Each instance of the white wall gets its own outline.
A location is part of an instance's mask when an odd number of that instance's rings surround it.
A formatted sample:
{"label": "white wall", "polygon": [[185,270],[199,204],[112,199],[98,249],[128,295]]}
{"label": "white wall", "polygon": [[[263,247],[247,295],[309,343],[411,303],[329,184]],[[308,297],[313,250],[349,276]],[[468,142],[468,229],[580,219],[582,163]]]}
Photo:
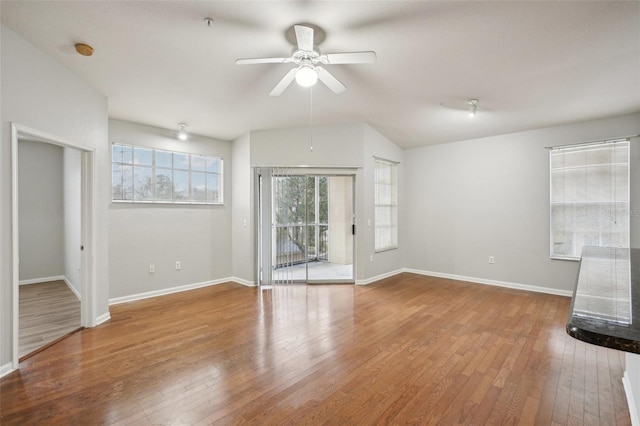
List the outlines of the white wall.
{"label": "white wall", "polygon": [[110,171],[107,131],[107,100],[103,95],[5,26],[1,26],[0,73],[2,124],[0,155],[0,229],[2,236],[0,244],[0,369],[10,363],[12,350],[11,306],[12,294],[11,272],[12,268],[11,233],[11,122],[17,123],[96,151],[96,199],[97,225],[96,244],[97,314],[96,318],[108,315],[108,248],[107,209],[109,197]]}
{"label": "white wall", "polygon": [[64,197],[63,174],[63,148],[55,145],[21,139],[18,145],[19,221],[19,281],[26,281],[63,276],[65,271],[64,252]]}
{"label": "white wall", "polygon": [[625,371],[623,381],[627,398],[627,401],[633,425],[639,424],[640,418],[640,355],[633,353],[625,352]]}
{"label": "white wall", "polygon": [[[323,167],[354,167],[356,182],[355,188],[356,194],[356,281],[368,282],[371,278],[401,269],[403,265],[403,246],[396,250],[375,254],[373,263],[369,262],[369,257],[374,254],[374,228],[367,226],[367,219],[374,220],[373,161],[374,156],[400,162],[398,175],[399,187],[399,202],[401,206],[404,200],[403,179],[404,151],[366,123],[349,123],[346,124],[318,126],[313,128],[313,151],[310,150],[309,127],[252,131],[250,135],[250,160],[252,166],[300,166]],[[399,217],[403,214],[400,208]]]}
{"label": "white wall", "polygon": [[253,173],[250,163],[250,137],[248,133],[233,141],[232,156],[232,239],[232,276],[245,284],[255,285],[255,250],[253,205],[254,201],[253,193],[254,181]]}
{"label": "white wall", "polygon": [[[110,250],[110,298],[118,298],[213,281],[230,277],[232,273],[231,216],[231,143],[190,134],[188,141],[179,141],[175,136],[175,131],[118,120],[109,120],[109,137],[112,143],[117,143],[222,157],[224,164],[224,205],[187,205],[171,204],[111,203],[109,208]],[[183,267],[179,272],[175,270],[175,261],[180,261]],[[155,265],[155,273],[149,273],[149,264]]]}
{"label": "white wall", "polygon": [[81,155],[80,151],[72,148],[64,148],[64,250],[64,274],[68,284],[72,286],[76,294],[82,297],[83,289],[80,272],[81,264],[81,252],[80,248],[82,244],[81,235]]}
{"label": "white wall", "polygon": [[351,123],[337,125],[319,126],[313,127],[313,151],[310,150],[310,134],[309,127],[302,127],[251,131],[250,136],[251,166],[295,166],[308,165],[322,167],[337,167],[362,166],[362,154],[363,134],[365,125],[361,123]]}
{"label": "white wall", "polygon": [[[404,235],[405,247],[405,266],[413,269],[570,291],[574,288],[578,264],[572,261],[550,260],[549,255],[549,159],[546,147],[640,133],[640,113],[624,116],[459,142],[429,146],[406,151]],[[632,232],[637,242],[638,218],[633,217]],[[488,264],[488,256],[495,256],[495,265]],[[637,163],[631,167],[637,175]]]}
{"label": "white wall", "polygon": [[[362,184],[363,144],[365,123],[348,123],[335,125],[317,126],[313,128],[313,151],[310,150],[310,132],[308,127],[261,130],[252,131],[249,136],[250,152],[250,166],[289,166],[293,167],[302,166],[318,167],[309,171],[321,173],[324,167],[343,167],[350,168],[346,173],[356,173],[356,215],[363,211]],[[364,278],[364,271],[356,265],[356,279]],[[361,238],[356,235],[356,253],[360,251]],[[251,229],[251,244],[255,244],[255,229]],[[248,264],[249,258],[245,253],[243,264]],[[250,216],[254,217],[254,211],[252,207]],[[254,262],[252,250],[251,262]],[[253,197],[253,189],[249,196]]]}
{"label": "white wall", "polygon": [[[630,222],[631,232],[630,244],[632,248],[640,248],[640,138],[633,138],[630,147],[630,162],[632,166],[630,169],[631,192],[630,197],[630,212],[631,218]],[[640,121],[640,116],[638,116],[638,121]]]}
{"label": "white wall", "polygon": [[[405,266],[404,256],[408,247],[403,237],[404,222],[405,190],[404,172],[405,168],[405,151],[370,126],[365,124],[364,131],[363,158],[364,169],[363,196],[364,213],[358,220],[360,230],[367,230],[364,235],[364,249],[358,253],[358,263],[364,271],[362,277],[367,278],[375,277],[401,269]],[[374,157],[380,158],[399,163],[397,171],[398,209],[398,224],[399,228],[398,249],[375,253],[375,234],[373,226],[368,227],[369,219],[374,224],[375,217],[374,212]],[[373,263],[369,260],[373,254]]]}

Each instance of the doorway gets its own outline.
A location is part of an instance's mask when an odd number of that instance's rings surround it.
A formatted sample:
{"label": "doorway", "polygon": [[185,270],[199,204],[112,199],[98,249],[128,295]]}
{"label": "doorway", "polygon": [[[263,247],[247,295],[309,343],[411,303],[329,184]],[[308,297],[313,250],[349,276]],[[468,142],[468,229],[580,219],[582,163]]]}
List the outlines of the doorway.
{"label": "doorway", "polygon": [[[79,299],[79,319],[78,327],[95,326],[95,278],[94,274],[95,232],[94,186],[95,152],[82,146],[25,126],[11,123],[12,178],[12,358],[13,368],[19,368],[20,357],[25,354],[20,352],[21,320],[20,292],[21,282],[25,287],[42,280],[47,287],[51,279],[63,278],[58,283],[58,287],[63,287],[74,293],[74,297]],[[67,195],[72,195],[73,200],[57,200],[75,206],[62,214],[62,228],[67,227],[69,232],[65,243],[52,250],[63,250],[65,254],[62,269],[64,273],[60,275],[50,275],[42,269],[33,268],[27,272],[35,264],[27,265],[29,256],[37,249],[33,242],[26,242],[30,238],[38,239],[38,231],[42,231],[41,244],[45,238],[45,231],[36,229],[30,236],[25,234],[28,227],[21,227],[21,221],[36,227],[40,225],[40,220],[26,217],[25,212],[32,214],[35,207],[21,210],[20,184],[26,182],[25,178],[30,172],[34,174],[31,184],[37,186],[38,182],[36,169],[25,170],[29,165],[20,161],[25,159],[23,148],[28,140],[32,147],[41,148],[48,152],[61,152],[63,159],[63,180],[68,179],[73,183]],[[21,250],[21,243],[28,250],[33,250],[27,253]],[[64,278],[74,283],[70,286],[65,282]],[[58,192],[53,197],[65,197]],[[29,272],[38,276],[28,277]],[[58,306],[55,300],[51,306]],[[23,193],[22,202],[26,202]]]}
{"label": "doorway", "polygon": [[257,172],[258,204],[258,282],[262,285],[289,283],[354,283],[355,216],[354,207],[354,174],[303,173],[297,169],[262,169]]}
{"label": "doorway", "polygon": [[39,351],[81,327],[80,301],[82,297],[82,285],[80,273],[81,219],[81,152],[75,149],[18,136],[18,148],[19,276],[19,358],[23,359]]}

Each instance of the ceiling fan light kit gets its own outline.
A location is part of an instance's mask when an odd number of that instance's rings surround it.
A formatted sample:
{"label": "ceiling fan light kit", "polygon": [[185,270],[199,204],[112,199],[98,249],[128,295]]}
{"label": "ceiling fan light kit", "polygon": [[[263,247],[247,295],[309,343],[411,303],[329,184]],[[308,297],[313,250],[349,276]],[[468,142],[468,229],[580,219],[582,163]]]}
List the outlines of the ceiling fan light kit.
{"label": "ceiling fan light kit", "polygon": [[300,66],[297,70],[295,75],[295,79],[298,84],[303,87],[309,87],[315,85],[318,79],[318,75],[314,67],[310,65],[305,64]]}
{"label": "ceiling fan light kit", "polygon": [[307,87],[313,86],[319,80],[335,93],[341,93],[347,89],[336,77],[320,65],[357,64],[374,63],[377,55],[372,51],[349,52],[328,54],[321,54],[314,46],[314,28],[302,25],[294,25],[297,44],[297,50],[289,57],[256,58],[240,59],[236,60],[236,64],[240,65],[251,64],[278,63],[292,63],[297,66],[289,71],[271,91],[270,96],[278,96],[295,80],[300,86]]}

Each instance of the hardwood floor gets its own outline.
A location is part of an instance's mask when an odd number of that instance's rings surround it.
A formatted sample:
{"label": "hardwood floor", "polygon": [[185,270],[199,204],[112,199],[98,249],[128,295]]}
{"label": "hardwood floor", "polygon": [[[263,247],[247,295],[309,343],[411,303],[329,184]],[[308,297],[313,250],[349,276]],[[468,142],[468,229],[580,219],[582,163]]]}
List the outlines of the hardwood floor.
{"label": "hardwood floor", "polygon": [[19,287],[19,356],[22,357],[72,332],[81,326],[80,302],[63,280],[25,285]]}
{"label": "hardwood floor", "polygon": [[0,380],[0,424],[45,424],[198,425],[213,424],[444,424],[525,424],[548,425],[581,424],[626,425],[631,424],[621,381],[624,358],[621,352],[585,344],[566,335],[564,328],[571,299],[404,273],[367,286],[294,286],[257,289],[230,283],[111,307],[110,322],[75,334],[22,363],[20,370]]}

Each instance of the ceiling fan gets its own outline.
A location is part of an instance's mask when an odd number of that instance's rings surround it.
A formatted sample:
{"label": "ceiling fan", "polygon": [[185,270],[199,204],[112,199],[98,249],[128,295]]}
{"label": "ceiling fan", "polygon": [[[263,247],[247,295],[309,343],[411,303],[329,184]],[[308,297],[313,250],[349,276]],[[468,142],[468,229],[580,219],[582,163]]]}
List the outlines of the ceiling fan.
{"label": "ceiling fan", "polygon": [[311,86],[319,80],[337,95],[347,89],[341,82],[325,69],[322,65],[375,63],[376,59],[376,53],[372,51],[349,52],[321,54],[319,50],[314,49],[314,28],[302,25],[294,25],[295,34],[297,43],[297,48],[290,57],[255,58],[239,59],[235,63],[240,65],[251,64],[278,63],[292,63],[297,66],[291,69],[280,81],[269,94],[273,96],[279,96],[295,79],[298,84],[305,87]]}

